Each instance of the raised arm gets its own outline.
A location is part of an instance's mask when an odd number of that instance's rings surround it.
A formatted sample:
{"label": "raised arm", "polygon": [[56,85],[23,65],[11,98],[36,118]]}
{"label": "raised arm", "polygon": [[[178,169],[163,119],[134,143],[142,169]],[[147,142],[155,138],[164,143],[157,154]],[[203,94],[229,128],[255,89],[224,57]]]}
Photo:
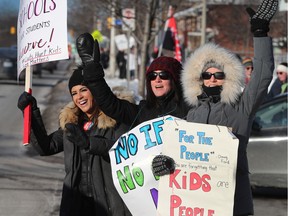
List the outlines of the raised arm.
{"label": "raised arm", "polygon": [[79,36],[76,41],[77,50],[80,57],[84,66],[83,73],[85,85],[87,85],[96,100],[97,103],[103,112],[107,115],[113,118],[118,122],[123,122],[129,125],[133,122],[139,110],[137,105],[130,103],[127,101],[119,99],[115,96],[110,88],[106,82],[104,78],[104,71],[102,66],[100,62],[100,54],[98,40],[94,40],[90,33],[84,33]]}

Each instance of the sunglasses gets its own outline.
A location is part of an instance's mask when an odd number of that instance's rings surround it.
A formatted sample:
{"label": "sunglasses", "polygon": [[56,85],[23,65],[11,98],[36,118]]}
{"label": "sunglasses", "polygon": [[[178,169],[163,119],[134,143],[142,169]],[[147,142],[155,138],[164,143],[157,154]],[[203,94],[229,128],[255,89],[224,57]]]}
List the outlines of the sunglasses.
{"label": "sunglasses", "polygon": [[150,80],[151,81],[156,79],[158,75],[160,78],[160,79],[165,80],[171,79],[170,78],[170,76],[168,72],[164,71],[163,71],[159,73],[155,72],[153,72],[149,73],[147,77],[149,81]]}
{"label": "sunglasses", "polygon": [[285,72],[277,72],[277,76],[278,74],[281,75]]}
{"label": "sunglasses", "polygon": [[225,73],[223,72],[218,72],[211,74],[213,73],[207,72],[203,72],[201,75],[202,79],[207,80],[209,80],[213,75],[215,79],[217,79],[221,80],[225,78]]}

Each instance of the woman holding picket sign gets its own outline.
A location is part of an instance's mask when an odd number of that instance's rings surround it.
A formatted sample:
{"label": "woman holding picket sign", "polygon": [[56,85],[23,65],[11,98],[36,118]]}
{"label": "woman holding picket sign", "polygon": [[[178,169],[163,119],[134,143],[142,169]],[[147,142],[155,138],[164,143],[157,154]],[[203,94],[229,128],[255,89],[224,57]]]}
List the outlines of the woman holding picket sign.
{"label": "woman holding picket sign", "polygon": [[[250,16],[251,30],[254,36],[254,70],[250,82],[245,86],[244,80],[244,69],[242,64],[235,55],[235,54],[215,44],[206,44],[199,48],[187,59],[181,79],[183,84],[185,100],[192,106],[187,116],[187,121],[191,122],[217,125],[229,127],[239,140],[235,195],[234,202],[234,215],[242,216],[253,215],[253,206],[251,188],[249,180],[249,175],[248,162],[246,152],[252,124],[256,111],[261,104],[267,93],[268,87],[272,79],[274,67],[273,48],[271,38],[267,36],[269,29],[269,23],[277,9],[278,0],[264,0],[258,8],[256,12],[250,8],[246,8]],[[240,90],[245,87],[244,91]]]}
{"label": "woman holding picket sign", "polygon": [[[78,67],[73,73],[68,84],[70,93],[72,97],[72,101],[61,110],[59,117],[60,128],[54,132],[48,135],[45,128],[36,99],[30,94],[24,91],[20,96],[18,102],[18,108],[23,111],[31,102],[32,106],[32,131],[31,144],[38,151],[40,155],[45,156],[53,155],[58,153],[64,151],[64,161],[66,174],[64,179],[60,212],[60,216],[77,216],[81,215],[90,216],[98,215],[105,216],[132,216],[119,195],[114,185],[111,172],[110,160],[108,152],[120,135],[129,129],[125,125],[116,123],[116,121],[104,114],[97,105],[90,91],[83,82],[82,67]],[[118,92],[119,97],[124,97],[132,102],[132,95],[129,95],[124,92]]]}

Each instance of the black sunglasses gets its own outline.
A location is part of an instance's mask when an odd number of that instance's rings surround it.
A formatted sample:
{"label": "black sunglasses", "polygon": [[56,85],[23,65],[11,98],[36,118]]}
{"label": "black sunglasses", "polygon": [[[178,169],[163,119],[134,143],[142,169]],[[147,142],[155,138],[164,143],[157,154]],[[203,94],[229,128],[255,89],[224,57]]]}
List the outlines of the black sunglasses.
{"label": "black sunglasses", "polygon": [[209,80],[213,75],[215,79],[217,79],[221,80],[225,78],[225,73],[223,72],[217,72],[213,74],[209,72],[203,72],[201,75],[202,79],[207,80]]}
{"label": "black sunglasses", "polygon": [[163,71],[159,73],[155,72],[153,72],[149,73],[147,77],[149,81],[150,80],[151,81],[156,79],[158,75],[160,78],[160,79],[165,80],[171,79],[170,78],[170,76],[168,72],[164,71]]}

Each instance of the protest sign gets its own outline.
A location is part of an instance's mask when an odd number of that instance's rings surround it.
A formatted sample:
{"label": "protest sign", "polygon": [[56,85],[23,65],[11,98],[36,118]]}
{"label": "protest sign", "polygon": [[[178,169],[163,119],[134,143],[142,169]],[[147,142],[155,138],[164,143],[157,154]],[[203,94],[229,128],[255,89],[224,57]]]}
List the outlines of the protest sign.
{"label": "protest sign", "polygon": [[163,141],[162,140],[163,127],[166,118],[175,118],[171,116],[166,116],[144,122],[128,132],[122,135],[111,149],[109,153],[111,162],[113,180],[116,188],[122,198],[129,209],[133,216],[156,215],[158,192],[157,190],[159,177],[154,176],[151,167],[153,157],[161,153]]}
{"label": "protest sign", "polygon": [[159,194],[157,214],[159,216],[189,215],[214,216],[233,215],[234,197],[237,161],[238,139],[231,133],[227,127],[214,125],[191,123],[182,120],[180,121],[166,121],[163,127],[162,140],[164,144],[163,146],[162,153],[171,157],[175,160],[176,168],[173,174],[164,176],[160,178],[158,190]]}
{"label": "protest sign", "polygon": [[67,24],[67,0],[55,1],[51,0],[43,1],[25,0],[21,0],[19,9],[17,29],[18,62],[18,77],[22,70],[32,65],[52,61],[64,59],[68,59]]}
{"label": "protest sign", "polygon": [[[33,70],[32,65],[38,64],[46,62],[65,59],[69,59],[67,36],[67,0],[56,1],[50,0],[45,1],[21,0],[19,8],[17,27],[17,77],[19,78],[20,73],[25,69],[25,91],[32,94],[32,74]],[[24,122],[23,145],[28,145],[30,141],[31,113],[31,103],[24,110]]]}
{"label": "protest sign", "polygon": [[[169,215],[197,215],[201,216],[232,215],[234,198],[236,165],[237,161],[238,139],[229,131],[227,127],[203,124],[190,123],[171,116],[166,116],[144,122],[121,136],[111,149],[109,153],[111,161],[112,175],[115,186],[118,192],[129,209],[133,216],[154,215],[168,216]],[[173,174],[160,177],[154,176],[151,167],[153,158],[157,155],[162,153],[171,157],[176,161],[176,170]]]}

